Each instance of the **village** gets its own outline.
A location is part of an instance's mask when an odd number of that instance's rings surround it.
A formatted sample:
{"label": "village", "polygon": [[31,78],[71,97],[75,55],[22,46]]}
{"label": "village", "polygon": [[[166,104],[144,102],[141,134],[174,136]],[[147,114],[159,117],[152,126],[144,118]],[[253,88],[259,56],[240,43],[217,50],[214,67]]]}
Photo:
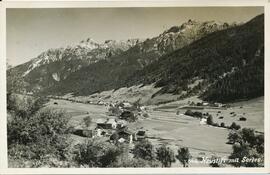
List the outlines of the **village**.
{"label": "village", "polygon": [[[54,108],[66,110],[72,116],[70,122],[72,126],[72,137],[75,145],[79,144],[89,139],[101,139],[116,145],[122,144],[127,145],[131,157],[134,145],[144,140],[150,141],[156,148],[164,144],[168,145],[172,149],[176,152],[179,146],[184,146],[189,148],[192,155],[199,159],[204,156],[216,156],[227,157],[231,151],[231,145],[227,143],[227,137],[231,129],[232,123],[236,123],[244,127],[252,127],[261,132],[263,128],[258,128],[259,124],[253,122],[258,121],[256,118],[261,115],[260,110],[257,115],[252,115],[248,112],[261,105],[261,99],[258,99],[255,107],[253,100],[250,105],[247,103],[232,104],[210,103],[192,99],[181,102],[175,102],[166,104],[147,106],[138,103],[138,101],[133,102],[123,101],[110,102],[106,101],[84,101],[77,99],[58,97],[51,98],[49,106]],[[244,114],[246,121],[239,121]],[[200,164],[194,164],[190,166],[203,166]],[[174,164],[171,166],[179,166],[179,164]],[[209,122],[209,117],[212,120]]]}
{"label": "village", "polygon": [[[101,118],[97,118],[93,120],[90,116],[83,117],[83,123],[73,127],[71,133],[78,136],[88,138],[100,138],[106,141],[116,144],[129,144],[130,148],[133,148],[135,143],[146,139],[146,131],[142,129],[138,130],[130,127],[130,123],[136,122],[140,118],[146,117],[147,115],[146,109],[137,105],[132,104],[128,102],[120,102],[116,103],[112,103],[106,106],[107,110],[106,115],[109,117]],[[54,104],[57,105],[56,101]]]}

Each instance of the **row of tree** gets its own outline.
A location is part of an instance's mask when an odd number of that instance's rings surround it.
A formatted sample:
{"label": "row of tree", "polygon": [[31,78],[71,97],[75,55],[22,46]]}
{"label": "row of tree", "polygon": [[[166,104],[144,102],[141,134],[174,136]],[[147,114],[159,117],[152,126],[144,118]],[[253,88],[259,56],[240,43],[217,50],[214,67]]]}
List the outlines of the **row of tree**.
{"label": "row of tree", "polygon": [[145,160],[152,161],[153,161],[157,160],[161,162],[163,168],[164,167],[171,167],[171,164],[176,161],[177,158],[181,164],[182,162],[183,167],[188,167],[189,161],[189,160],[191,157],[191,155],[188,148],[186,147],[179,147],[177,156],[176,154],[175,156],[173,150],[164,144],[160,147],[156,148],[156,152],[152,144],[147,140],[143,140],[145,141],[140,142],[137,144],[136,144],[133,152],[135,158],[141,158]]}

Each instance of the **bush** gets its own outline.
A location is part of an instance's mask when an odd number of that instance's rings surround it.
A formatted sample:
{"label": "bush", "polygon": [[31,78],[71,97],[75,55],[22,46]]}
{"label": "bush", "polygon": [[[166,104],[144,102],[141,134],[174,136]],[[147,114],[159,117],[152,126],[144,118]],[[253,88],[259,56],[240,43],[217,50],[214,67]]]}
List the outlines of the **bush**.
{"label": "bush", "polygon": [[225,127],[225,123],[223,121],[220,125],[220,127],[226,128]]}
{"label": "bush", "polygon": [[191,110],[187,110],[185,113],[185,115],[192,116],[193,116],[193,112]]}
{"label": "bush", "polygon": [[202,118],[203,114],[201,112],[195,111],[194,113],[194,117],[201,118]]}
{"label": "bush", "polygon": [[93,139],[84,144],[80,144],[75,152],[75,156],[74,160],[79,164],[77,165],[82,165],[88,167],[113,167],[115,162],[117,162],[118,157],[122,154],[122,150],[116,146],[107,142],[101,140],[95,139]]}
{"label": "bush", "polygon": [[191,110],[187,110],[185,113],[185,115],[186,115],[198,118],[202,118],[203,116],[203,114],[202,113],[197,111],[193,112]]}
{"label": "bush", "polygon": [[238,132],[232,131],[234,132],[230,132],[227,139],[228,139],[228,144],[233,144],[239,142],[239,141],[241,138],[241,137]]}
{"label": "bush", "polygon": [[144,118],[149,118],[150,117],[148,113],[145,112],[142,114]]}
{"label": "bush", "polygon": [[110,106],[108,110],[109,111],[109,115],[116,116],[120,116],[122,112],[119,108],[120,107],[115,106],[117,107],[115,107],[111,105]]}
{"label": "bush", "polygon": [[240,116],[239,121],[245,121],[248,120],[244,117],[241,117]]}
{"label": "bush", "polygon": [[[8,147],[8,152],[11,159],[20,160],[39,161],[42,165],[46,164],[47,166],[50,162],[44,160],[49,157],[55,157],[60,160],[66,160],[68,157],[69,142],[68,144],[67,140],[68,122],[69,118],[62,112],[58,111],[54,111],[50,109],[46,108],[39,110],[37,106],[42,106],[43,101],[37,100],[32,103],[23,110],[23,109],[14,108],[14,112],[11,113],[7,125]],[[35,164],[32,166],[40,166]],[[17,154],[17,152],[21,154]]]}
{"label": "bush", "polygon": [[25,118],[29,117],[33,115],[40,109],[45,106],[43,105],[48,102],[48,99],[43,97],[37,97],[37,98],[21,95],[13,94],[9,94],[7,98],[7,108],[9,113],[15,113],[13,114],[18,115],[21,117],[25,117]]}
{"label": "bush", "polygon": [[219,124],[217,123],[213,123],[212,126],[217,127],[219,127]]}
{"label": "bush", "polygon": [[239,125],[238,125],[234,122],[233,122],[230,127],[230,129],[238,130],[242,127]]}

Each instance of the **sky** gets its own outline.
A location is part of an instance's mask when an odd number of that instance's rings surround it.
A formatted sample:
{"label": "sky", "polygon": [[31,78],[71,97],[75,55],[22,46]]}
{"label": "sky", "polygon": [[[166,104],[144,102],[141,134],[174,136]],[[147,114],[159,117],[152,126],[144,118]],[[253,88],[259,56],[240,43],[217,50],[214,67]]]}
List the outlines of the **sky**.
{"label": "sky", "polygon": [[156,36],[172,26],[179,25],[191,19],[199,21],[206,21],[213,20],[221,22],[245,22],[258,15],[264,12],[263,7],[165,7],[143,8],[73,8],[35,9],[31,8],[25,9],[7,9],[7,63],[13,66],[21,64],[31,59],[36,57],[41,53],[51,48],[55,48],[64,47],[78,43],[82,40],[90,38],[99,43],[109,39],[120,40],[124,40],[132,38],[139,38],[144,39]]}

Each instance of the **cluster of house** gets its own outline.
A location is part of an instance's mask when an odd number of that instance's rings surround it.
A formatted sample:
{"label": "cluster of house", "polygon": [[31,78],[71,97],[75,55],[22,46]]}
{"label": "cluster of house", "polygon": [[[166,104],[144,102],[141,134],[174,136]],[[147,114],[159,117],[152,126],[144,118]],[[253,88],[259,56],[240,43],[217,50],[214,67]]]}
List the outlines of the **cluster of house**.
{"label": "cluster of house", "polygon": [[147,113],[147,108],[144,106],[133,104],[123,101],[125,102],[121,102],[111,103],[105,106],[109,107],[108,108],[108,115],[111,116],[117,116],[121,118],[126,119],[129,121],[130,117],[133,117],[134,114],[135,119],[138,116],[148,116]]}
{"label": "cluster of house", "polygon": [[96,122],[96,127],[92,129],[74,129],[73,134],[78,135],[84,137],[92,138],[96,137],[100,137],[107,138],[109,142],[110,141],[114,143],[128,143],[132,144],[135,141],[139,141],[146,138],[146,134],[144,130],[140,130],[136,131],[131,129],[127,127],[127,122],[124,120],[111,119],[113,118],[109,119],[98,119]]}
{"label": "cluster of house", "polygon": [[189,104],[189,106],[207,107],[211,107],[222,108],[228,107],[228,105],[226,104],[224,104],[216,102],[212,103],[208,102],[201,101],[203,102],[198,102],[196,103],[192,101],[192,102],[187,103]]}

